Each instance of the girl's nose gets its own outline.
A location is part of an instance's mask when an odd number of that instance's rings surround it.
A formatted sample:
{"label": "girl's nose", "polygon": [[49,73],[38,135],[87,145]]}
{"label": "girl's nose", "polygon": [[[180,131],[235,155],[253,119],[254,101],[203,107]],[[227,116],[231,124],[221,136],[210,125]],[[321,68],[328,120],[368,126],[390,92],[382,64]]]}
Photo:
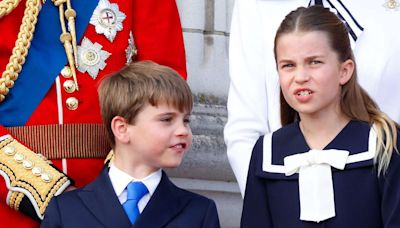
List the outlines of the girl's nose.
{"label": "girl's nose", "polygon": [[296,71],[294,72],[295,74],[295,80],[296,82],[301,84],[302,83],[309,81],[310,77],[310,74],[306,68],[302,67],[298,67]]}

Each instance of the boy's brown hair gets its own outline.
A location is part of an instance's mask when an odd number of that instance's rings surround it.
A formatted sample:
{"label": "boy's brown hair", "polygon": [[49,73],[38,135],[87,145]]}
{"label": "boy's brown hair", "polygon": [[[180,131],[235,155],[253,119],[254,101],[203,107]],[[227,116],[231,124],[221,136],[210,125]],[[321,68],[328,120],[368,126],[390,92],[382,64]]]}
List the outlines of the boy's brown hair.
{"label": "boy's brown hair", "polygon": [[119,71],[105,78],[100,84],[98,91],[103,122],[106,128],[108,137],[112,148],[115,149],[115,139],[111,127],[111,121],[116,116],[123,117],[129,124],[135,124],[135,119],[138,114],[145,106],[149,104],[153,106],[163,103],[175,108],[182,112],[186,112],[190,113],[192,110],[193,100],[190,88],[180,75],[172,69],[166,66],[160,65],[151,61],[140,61],[124,67]]}

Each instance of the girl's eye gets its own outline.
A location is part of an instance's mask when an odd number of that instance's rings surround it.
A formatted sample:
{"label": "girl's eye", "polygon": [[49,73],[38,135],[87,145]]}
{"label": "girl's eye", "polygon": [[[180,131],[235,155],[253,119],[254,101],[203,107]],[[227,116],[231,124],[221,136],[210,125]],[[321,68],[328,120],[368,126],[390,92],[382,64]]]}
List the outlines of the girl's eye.
{"label": "girl's eye", "polygon": [[184,121],[184,123],[190,123],[190,118],[185,118]]}
{"label": "girl's eye", "polygon": [[313,60],[312,59],[311,64],[314,64],[312,65],[323,63],[321,61],[317,60]]}
{"label": "girl's eye", "polygon": [[281,69],[293,67],[295,65],[293,64],[283,64],[282,66],[281,64]]}

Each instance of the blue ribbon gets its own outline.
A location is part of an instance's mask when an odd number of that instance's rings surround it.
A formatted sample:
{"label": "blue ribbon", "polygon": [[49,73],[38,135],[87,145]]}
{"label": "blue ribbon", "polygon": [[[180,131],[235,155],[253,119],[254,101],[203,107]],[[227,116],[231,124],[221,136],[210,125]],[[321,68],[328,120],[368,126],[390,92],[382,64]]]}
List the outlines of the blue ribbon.
{"label": "blue ribbon", "polygon": [[[6,98],[0,105],[0,124],[4,126],[23,126],[27,121],[49,90],[59,73],[68,61],[65,52],[64,47],[59,38],[61,31],[58,9],[51,0],[47,0],[45,4],[43,5],[38,17],[38,21],[25,63],[19,76]],[[77,13],[76,22],[77,40],[80,40],[88,24],[94,10],[99,0],[78,0],[73,2],[72,6]]]}

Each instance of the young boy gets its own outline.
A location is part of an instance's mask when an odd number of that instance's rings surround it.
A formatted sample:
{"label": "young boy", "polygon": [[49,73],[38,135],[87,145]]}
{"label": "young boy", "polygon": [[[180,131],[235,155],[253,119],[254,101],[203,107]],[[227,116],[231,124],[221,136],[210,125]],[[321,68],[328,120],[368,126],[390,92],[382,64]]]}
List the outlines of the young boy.
{"label": "young boy", "polygon": [[185,81],[173,69],[147,61],[133,64],[125,67],[118,72],[103,80],[99,88],[100,107],[110,142],[114,152],[114,157],[108,166],[104,167],[98,178],[84,188],[62,194],[50,202],[41,227],[131,227],[134,223],[134,227],[219,227],[219,221],[215,203],[211,200],[204,197],[179,188],[172,183],[162,169],[179,166],[184,155],[191,145],[192,135],[189,123],[189,118],[193,104],[191,92]]}

